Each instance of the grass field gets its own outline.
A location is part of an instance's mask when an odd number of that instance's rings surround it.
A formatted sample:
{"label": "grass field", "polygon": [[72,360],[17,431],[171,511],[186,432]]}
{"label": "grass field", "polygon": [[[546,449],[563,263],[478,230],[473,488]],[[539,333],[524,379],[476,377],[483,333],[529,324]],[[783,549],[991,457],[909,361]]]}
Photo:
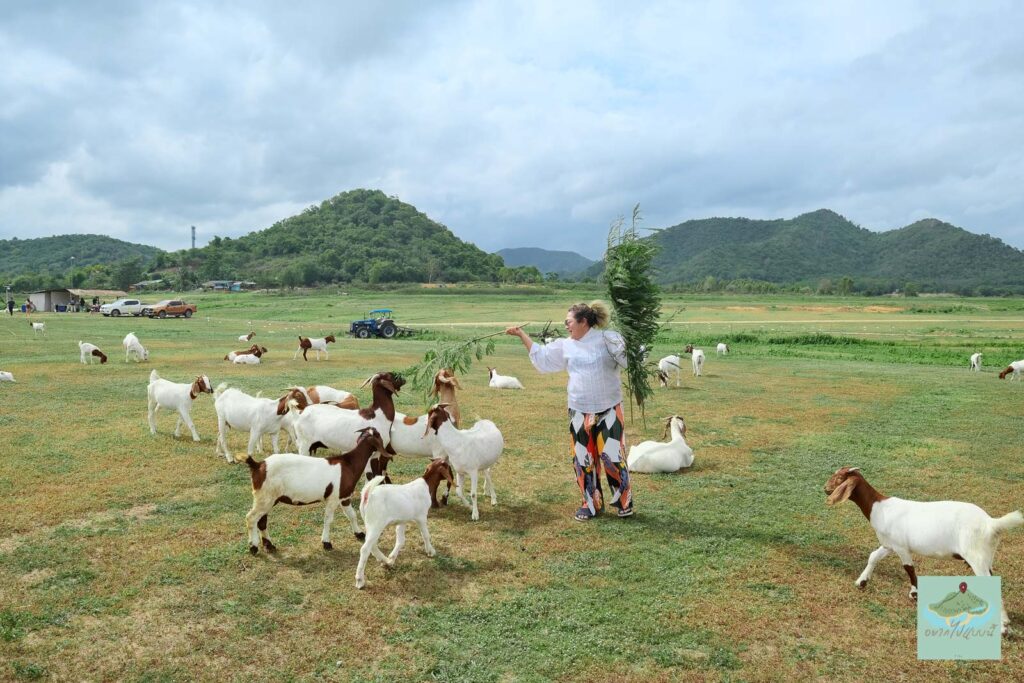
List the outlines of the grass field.
{"label": "grass field", "polygon": [[[668,297],[664,308],[675,317],[654,355],[667,355],[691,340],[709,352],[703,377],[658,392],[646,419],[627,426],[630,441],[660,437],[660,417],[683,414],[697,461],[683,474],[635,476],[636,517],[573,522],[577,496],[567,453],[564,375],[538,375],[517,340],[500,336],[496,353],[463,377],[462,416],[494,418],[506,437],[506,451],[494,474],[499,506],[482,501],[479,523],[458,503],[431,515],[430,526],[438,557],[427,559],[415,531],[392,571],[370,560],[365,591],[353,589],[359,547],[339,514],[330,554],[319,547],[322,508],[277,507],[269,519],[278,554],[248,555],[243,518],[252,500],[247,469],[213,456],[216,422],[210,396],[199,397],[192,413],[203,442],[172,438],[173,417],[163,414],[155,438],[146,424],[146,382],[152,369],[177,382],[203,373],[254,394],[277,395],[288,385],[322,383],[353,390],[375,370],[409,367],[434,345],[496,331],[510,323],[559,321],[580,292],[538,293],[451,289],[437,292],[198,295],[199,314],[191,320],[108,319],[88,314],[35,314],[48,325],[45,339],[35,339],[23,315],[0,318],[0,370],[13,371],[19,383],[0,385],[0,418],[6,446],[0,459],[0,679],[172,681],[184,680],[507,681],[815,680],[1024,681],[1024,642],[1016,635],[1004,640],[1002,662],[917,662],[915,616],[898,559],[885,559],[864,591],[853,584],[877,542],[855,505],[826,509],[822,487],[836,467],[857,464],[880,492],[909,498],[971,500],[997,516],[1024,506],[1024,385],[997,380],[997,368],[1024,356],[1024,300]],[[339,339],[328,362],[292,361],[297,334],[322,337],[381,304],[395,307],[398,320],[426,330],[420,337],[392,341]],[[1011,622],[1024,630],[1024,531],[1006,534],[995,560]],[[251,327],[270,352],[260,367],[232,366],[220,360]],[[125,364],[119,340],[133,330],[151,351],[150,362]],[[489,391],[485,364],[522,379],[527,392]],[[109,365],[79,365],[79,339],[94,342],[111,355]],[[396,482],[421,475],[424,462],[400,458],[391,467]],[[919,575],[960,573],[958,562],[920,559]],[[402,392],[398,410],[417,415],[425,403],[415,392]],[[967,356],[977,350],[986,354],[983,373],[968,373]],[[729,341],[733,354],[716,358],[713,342]],[[232,431],[231,450],[244,452],[245,436]]]}

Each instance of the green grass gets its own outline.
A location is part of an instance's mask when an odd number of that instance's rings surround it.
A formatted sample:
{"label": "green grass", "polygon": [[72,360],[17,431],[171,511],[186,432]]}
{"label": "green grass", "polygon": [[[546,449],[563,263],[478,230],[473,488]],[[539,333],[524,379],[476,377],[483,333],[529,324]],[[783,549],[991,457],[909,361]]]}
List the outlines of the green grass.
{"label": "green grass", "polygon": [[[703,377],[655,393],[646,422],[627,426],[631,442],[660,437],[661,416],[683,414],[697,461],[686,473],[634,477],[637,516],[572,522],[576,496],[566,455],[565,376],[535,374],[517,340],[499,336],[495,354],[463,376],[462,415],[495,419],[506,438],[506,451],[494,474],[499,506],[482,501],[479,523],[458,503],[430,516],[437,558],[427,559],[415,531],[391,571],[370,561],[365,592],[353,589],[358,547],[340,513],[333,528],[334,552],[320,550],[321,508],[275,509],[269,519],[278,554],[247,554],[243,518],[251,502],[247,471],[213,455],[216,424],[209,396],[199,397],[192,412],[203,442],[171,438],[174,416],[161,414],[155,438],[146,425],[145,388],[150,369],[178,382],[200,374],[272,397],[291,384],[325,383],[352,390],[376,370],[407,367],[436,345],[497,331],[509,323],[559,321],[569,303],[595,298],[594,292],[406,288],[402,291],[198,295],[199,314],[191,320],[106,319],[86,314],[46,315],[48,337],[34,340],[24,317],[0,318],[0,368],[14,372],[19,383],[0,385],[0,420],[8,447],[0,461],[0,679],[490,681],[627,680],[1017,680],[1024,678],[1020,638],[1003,641],[1003,662],[916,662],[914,614],[902,570],[895,561],[883,562],[865,591],[852,586],[877,541],[855,506],[826,509],[822,487],[836,467],[857,464],[883,493],[922,499],[964,498],[998,515],[1024,505],[1021,411],[1024,387],[997,380],[996,366],[1024,356],[1022,300],[942,299],[899,300],[706,297],[668,297],[665,311],[680,311],[662,334],[656,357],[695,342],[709,353]],[[328,362],[291,361],[296,336],[336,333],[377,306],[392,306],[398,320],[430,333],[395,341],[338,339]],[[1007,534],[997,557],[1011,622],[1024,623],[1024,533]],[[259,367],[235,367],[220,360],[250,328],[270,352]],[[498,392],[487,389],[485,364],[521,377],[527,392]],[[133,330],[152,352],[150,363],[123,363],[119,339]],[[77,340],[98,343],[112,358],[106,366],[79,366]],[[951,574],[962,569],[955,562],[922,560],[918,574]],[[398,482],[421,474],[421,461],[400,459],[391,467]],[[402,392],[398,408],[413,415],[423,408],[416,392]],[[967,355],[984,352],[984,372],[967,372]],[[733,347],[728,358],[713,355],[718,340]],[[242,452],[245,436],[231,432],[231,449]]]}

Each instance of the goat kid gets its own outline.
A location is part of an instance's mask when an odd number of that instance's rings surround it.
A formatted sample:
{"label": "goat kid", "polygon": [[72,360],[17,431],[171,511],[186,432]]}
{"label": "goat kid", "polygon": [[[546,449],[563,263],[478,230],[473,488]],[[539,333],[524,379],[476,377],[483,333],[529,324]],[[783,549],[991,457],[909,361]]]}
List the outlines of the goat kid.
{"label": "goat kid", "polygon": [[[995,552],[1002,532],[1024,524],[1024,516],[1019,510],[993,519],[977,505],[955,501],[919,502],[882,495],[866,481],[857,468],[843,467],[836,471],[825,485],[828,506],[850,499],[856,503],[875,531],[881,546],[870,554],[867,565],[856,581],[856,586],[865,587],[879,561],[894,552],[898,555],[911,582],[910,599],[917,600],[917,577],[913,564],[912,553],[935,558],[953,558],[965,561],[978,576],[990,576]],[[1001,617],[1002,633],[1007,634],[1009,628],[1008,617],[1004,606]]]}
{"label": "goat kid", "polygon": [[982,364],[982,353],[975,353],[970,356],[970,369],[975,372],[980,372]]}
{"label": "goat kid", "polygon": [[1016,380],[1021,381],[1022,373],[1024,370],[1024,360],[1019,360],[1013,362],[1002,371],[999,374],[999,378],[1003,379],[1008,375],[1012,375],[1010,381]]}
{"label": "goat kid", "polygon": [[[405,543],[405,529],[407,524],[416,523],[423,539],[425,552],[428,557],[434,557],[436,552],[431,542],[427,524],[427,516],[430,509],[440,507],[436,494],[441,481],[448,481],[449,491],[453,482],[450,466],[443,460],[434,460],[427,467],[423,476],[403,485],[384,484],[384,476],[377,476],[363,487],[359,511],[365,526],[365,539],[360,551],[360,557],[356,572],[355,583],[357,589],[362,589],[366,585],[365,568],[370,553],[387,567],[393,566]],[[394,547],[388,556],[384,556],[378,545],[379,537],[386,528],[396,523],[396,539]]]}
{"label": "goat kid", "polygon": [[326,360],[329,360],[327,344],[336,342],[334,335],[329,335],[323,338],[308,338],[299,336],[299,346],[292,358],[294,361],[301,350],[304,360],[308,361],[307,353],[310,349],[316,351],[316,360],[320,361],[320,352],[323,351]]}
{"label": "goat kid", "polygon": [[660,386],[667,387],[669,382],[670,374],[674,373],[676,380],[676,386],[680,387],[681,363],[681,358],[676,355],[670,355],[659,360],[658,367],[658,375]]}
{"label": "goat kid", "polygon": [[702,369],[705,359],[705,355],[703,350],[694,348],[692,344],[685,346],[684,354],[688,353],[691,354],[692,367],[694,376],[702,376]]}
{"label": "goat kid", "polygon": [[16,383],[16,380],[11,372],[5,371],[0,371],[0,382],[9,382]]}
{"label": "goat kid", "polygon": [[489,377],[489,387],[503,389],[517,389],[521,390],[525,388],[516,377],[499,375],[496,368],[488,367]]}
{"label": "goat kid", "polygon": [[200,438],[191,418],[190,413],[194,399],[204,393],[214,393],[207,375],[200,375],[190,384],[176,383],[160,378],[155,368],[151,373],[147,389],[148,401],[148,419],[152,435],[157,435],[156,414],[160,408],[177,411],[178,415],[173,437],[179,437],[181,425],[185,424],[189,429],[195,442],[199,442]]}
{"label": "goat kid", "polygon": [[268,552],[277,551],[267,532],[269,511],[278,503],[293,505],[306,505],[325,502],[322,544],[324,550],[332,550],[330,531],[336,509],[340,505],[348,518],[357,539],[363,540],[365,536],[350,505],[352,494],[367,464],[380,459],[372,457],[375,452],[383,455],[384,447],[379,433],[371,427],[360,430],[354,449],[340,455],[326,458],[306,456],[290,453],[275,453],[258,463],[249,455],[244,460],[250,471],[252,484],[253,504],[246,517],[250,553],[257,554],[260,542]]}
{"label": "goat kid", "polygon": [[109,358],[96,346],[88,342],[80,341],[78,343],[80,351],[80,360],[81,364],[92,364],[92,358],[98,358],[101,364],[105,364]]}
{"label": "goat kid", "polygon": [[45,322],[29,322],[34,334],[45,334]]}
{"label": "goat kid", "polygon": [[682,416],[675,415],[666,419],[663,439],[671,432],[671,439],[667,442],[645,441],[635,445],[630,449],[627,459],[628,470],[632,472],[651,473],[671,473],[692,465],[694,458],[693,450],[685,441],[686,425]]}
{"label": "goat kid", "polygon": [[137,362],[148,360],[148,352],[143,346],[136,335],[130,332],[123,339],[122,344],[125,350],[125,362],[127,363],[133,355]]}
{"label": "goat kid", "polygon": [[255,331],[251,331],[247,334],[238,336],[238,341],[244,342],[248,342],[252,340],[255,335]]}
{"label": "goat kid", "polygon": [[[498,504],[490,473],[491,469],[501,456],[504,445],[503,435],[491,420],[480,420],[470,429],[463,430],[457,429],[443,404],[438,404],[429,409],[426,429],[434,431],[453,471],[456,475],[456,494],[461,500],[472,508],[471,519],[476,522],[479,518],[477,502],[477,482],[480,471],[484,473],[486,490],[490,497],[492,506]],[[470,478],[470,501],[467,501],[462,492],[462,477],[467,474]]]}
{"label": "goat kid", "polygon": [[716,355],[727,355],[729,352],[729,346],[725,343],[718,343],[716,347]]}

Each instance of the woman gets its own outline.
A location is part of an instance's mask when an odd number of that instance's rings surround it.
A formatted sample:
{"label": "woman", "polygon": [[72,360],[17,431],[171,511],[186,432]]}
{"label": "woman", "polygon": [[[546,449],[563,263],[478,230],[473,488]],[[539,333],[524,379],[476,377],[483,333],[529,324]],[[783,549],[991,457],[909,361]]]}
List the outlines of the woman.
{"label": "woman", "polygon": [[542,373],[568,370],[568,411],[574,468],[583,503],[573,517],[578,521],[587,521],[603,510],[603,499],[600,478],[603,467],[613,495],[608,504],[617,509],[619,518],[633,515],[633,502],[625,454],[626,448],[623,419],[620,368],[625,367],[625,344],[621,335],[613,331],[605,331],[610,316],[607,308],[602,302],[596,301],[588,305],[583,303],[574,305],[568,310],[565,322],[569,335],[569,339],[558,339],[546,345],[536,343],[518,327],[506,328],[506,334],[519,337],[528,351],[531,362]]}

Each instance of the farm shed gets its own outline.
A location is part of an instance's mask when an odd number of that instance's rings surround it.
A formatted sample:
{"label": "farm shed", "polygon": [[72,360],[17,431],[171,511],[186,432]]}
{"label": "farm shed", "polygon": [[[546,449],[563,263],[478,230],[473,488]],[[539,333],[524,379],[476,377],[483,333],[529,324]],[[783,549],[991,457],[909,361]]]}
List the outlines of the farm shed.
{"label": "farm shed", "polygon": [[30,293],[29,298],[36,310],[42,312],[53,312],[66,311],[69,307],[81,303],[90,304],[93,298],[98,298],[102,301],[111,301],[126,294],[119,290],[63,288],[65,289],[56,289],[42,290]]}

